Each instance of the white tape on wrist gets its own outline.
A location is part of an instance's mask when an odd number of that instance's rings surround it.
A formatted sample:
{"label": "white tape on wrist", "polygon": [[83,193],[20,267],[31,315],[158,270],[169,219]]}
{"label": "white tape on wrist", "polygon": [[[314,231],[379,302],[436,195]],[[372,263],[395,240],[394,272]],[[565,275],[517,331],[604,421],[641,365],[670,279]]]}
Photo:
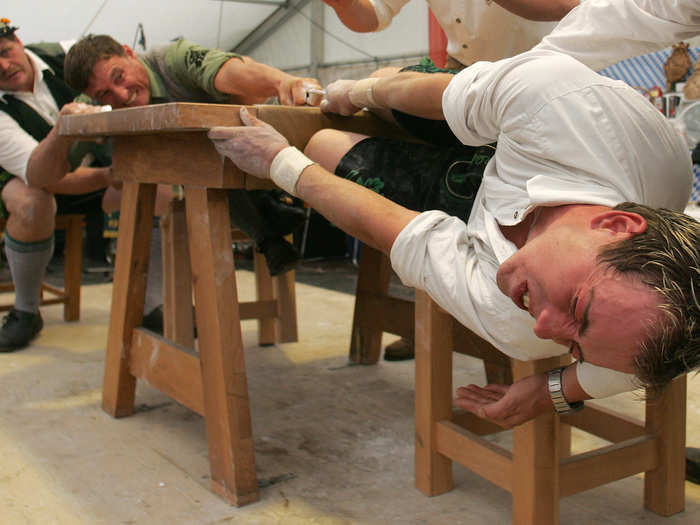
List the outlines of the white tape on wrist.
{"label": "white tape on wrist", "polygon": [[292,195],[297,196],[295,191],[297,182],[305,168],[315,163],[296,148],[292,146],[288,146],[280,151],[274,158],[270,167],[270,177],[275,184]]}
{"label": "white tape on wrist", "polygon": [[351,103],[355,106],[361,108],[381,108],[375,101],[373,91],[374,85],[381,79],[377,78],[367,78],[357,81],[350,90],[348,94]]}

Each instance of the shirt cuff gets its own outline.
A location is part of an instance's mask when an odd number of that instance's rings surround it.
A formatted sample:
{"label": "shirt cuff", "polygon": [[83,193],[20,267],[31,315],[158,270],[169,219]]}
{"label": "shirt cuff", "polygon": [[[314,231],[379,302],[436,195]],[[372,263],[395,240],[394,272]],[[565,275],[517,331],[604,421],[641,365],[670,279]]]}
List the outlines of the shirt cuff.
{"label": "shirt cuff", "polygon": [[593,398],[603,398],[634,390],[638,388],[635,375],[620,372],[610,369],[601,367],[585,362],[576,364],[576,370],[577,378],[581,387],[587,394]]}

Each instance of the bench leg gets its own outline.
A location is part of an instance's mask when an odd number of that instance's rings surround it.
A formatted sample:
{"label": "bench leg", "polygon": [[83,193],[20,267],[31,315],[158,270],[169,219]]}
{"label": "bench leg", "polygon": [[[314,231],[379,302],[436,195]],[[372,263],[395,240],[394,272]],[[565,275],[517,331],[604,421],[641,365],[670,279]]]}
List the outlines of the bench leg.
{"label": "bench leg", "polygon": [[161,217],[160,224],[162,235],[163,273],[163,293],[164,337],[188,348],[194,348],[194,327],[192,313],[192,278],[189,253],[187,245],[187,231],[185,213],[185,203],[181,200],[174,200],[169,203],[168,213]]}
{"label": "bench leg", "polygon": [[[559,419],[552,412],[539,416],[513,429],[513,482],[512,486],[513,508],[513,525],[558,525],[559,489]],[[560,358],[525,362],[512,359],[514,381],[561,366]]]}
{"label": "bench leg", "polygon": [[381,305],[372,299],[378,296],[387,296],[391,272],[390,260],[380,252],[363,244],[356,291],[349,359],[354,363],[365,364],[375,364],[379,359],[381,352],[382,331],[378,321],[386,312],[382,310]]}
{"label": "bench leg", "polygon": [[75,216],[70,218],[65,231],[65,244],[64,289],[67,300],[64,306],[64,321],[70,321],[79,320],[80,316],[81,283],[82,265],[82,233],[83,229],[81,216]]}
{"label": "bench leg", "polygon": [[415,294],[415,459],[415,485],[424,495],[433,496],[452,490],[452,461],[436,451],[434,440],[434,427],[439,421],[451,419],[452,409],[452,378],[453,320],[447,313],[438,308],[426,293],[416,289]]}
{"label": "bench leg", "polygon": [[123,188],[117,251],[115,265],[113,290],[108,339],[106,352],[102,402],[103,409],[114,417],[129,416],[133,411],[136,380],[129,370],[129,352],[134,327],[142,325],[151,233],[156,193],[156,185],[125,181]]}
{"label": "bench leg", "polygon": [[252,430],[233,256],[227,194],[225,190],[215,190],[203,188],[186,188],[186,208],[195,297],[204,402],[204,412],[212,480],[212,490],[236,505],[245,505],[259,498],[256,476]]}
{"label": "bench leg", "polygon": [[658,400],[646,402],[646,430],[658,437],[659,463],[657,468],[645,473],[645,483],[644,504],[647,509],[663,516],[669,516],[684,510],[685,502],[685,457],[686,435],[686,383],[687,379],[685,375],[672,381]]}

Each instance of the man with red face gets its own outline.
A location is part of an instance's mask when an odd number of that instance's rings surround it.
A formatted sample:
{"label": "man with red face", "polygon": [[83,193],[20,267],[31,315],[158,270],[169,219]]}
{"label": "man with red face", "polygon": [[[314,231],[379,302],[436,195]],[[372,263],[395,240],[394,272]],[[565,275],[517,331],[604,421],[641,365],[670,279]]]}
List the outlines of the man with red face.
{"label": "man with red face", "polygon": [[[509,427],[554,407],[562,414],[584,399],[607,396],[641,385],[659,389],[675,376],[700,364],[697,336],[698,303],[692,291],[700,285],[699,223],[679,212],[687,204],[692,176],[687,146],[674,127],[634,89],[598,75],[572,58],[552,52],[530,52],[497,62],[479,62],[456,75],[408,73],[357,81],[339,81],[329,86],[322,109],[347,114],[364,107],[397,110],[435,121],[444,120],[461,143],[477,147],[497,141],[495,154],[488,163],[468,220],[434,210],[410,210],[330,172],[337,158],[329,154],[319,165],[294,149],[273,128],[242,112],[245,127],[211,129],[210,136],[219,150],[245,171],[271,180],[299,196],[340,227],[390,256],[392,265],[405,284],[423,289],[463,324],[511,357],[528,360],[558,355],[568,349],[578,361],[569,367],[518,381],[512,385],[465,386],[457,390],[457,405]],[[562,391],[552,392],[549,385],[562,375]],[[315,158],[313,138],[305,152]]]}
{"label": "man with red face", "polygon": [[[322,98],[318,95],[309,95],[309,89],[321,87],[315,79],[297,77],[247,57],[213,48],[207,48],[182,39],[167,46],[154,48],[139,56],[128,46],[120,44],[107,35],[89,35],[73,46],[66,58],[66,81],[74,88],[102,104],[107,104],[116,109],[168,102],[226,103],[249,104],[261,103],[272,97],[277,97],[282,105],[317,105]],[[298,260],[298,252],[283,238],[304,220],[305,214],[301,209],[283,205],[273,192],[233,190],[228,193],[232,221],[255,241],[257,249],[265,255],[271,275],[277,275],[292,269]]]}
{"label": "man with red face", "polygon": [[7,219],[4,238],[5,250],[15,289],[15,303],[0,328],[0,352],[14,351],[26,346],[42,329],[43,323],[39,310],[41,283],[53,250],[54,217],[57,211],[65,213],[98,213],[101,219],[101,205],[114,207],[118,202],[118,192],[114,187],[108,160],[99,148],[85,143],[79,144],[59,136],[53,127],[61,115],[96,110],[83,104],[71,103],[76,95],[63,80],[63,58],[70,43],[44,43],[25,47],[15,34],[16,28],[6,19],[0,20],[0,216]]}

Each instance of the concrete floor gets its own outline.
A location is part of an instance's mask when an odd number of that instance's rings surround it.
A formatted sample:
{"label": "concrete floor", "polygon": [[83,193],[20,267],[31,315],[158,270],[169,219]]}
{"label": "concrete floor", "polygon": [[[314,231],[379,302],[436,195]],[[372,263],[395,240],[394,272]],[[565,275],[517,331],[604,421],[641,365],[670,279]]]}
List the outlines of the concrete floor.
{"label": "concrete floor", "polygon": [[[510,524],[511,495],[458,466],[454,468],[455,489],[449,493],[429,499],[413,489],[412,362],[378,364],[370,367],[348,366],[346,358],[354,297],[308,284],[297,284],[301,342],[277,347],[257,347],[256,322],[243,322],[258,477],[262,486],[260,502],[241,508],[233,507],[209,491],[209,469],[203,420],[147,385],[138,383],[136,415],[115,421],[99,408],[111,290],[111,284],[84,286],[81,322],[63,323],[61,307],[44,307],[45,330],[29,349],[13,354],[0,354],[0,525],[51,524],[79,525],[110,524],[368,524]],[[666,520],[642,509],[643,482],[640,475],[561,500],[561,524],[700,524],[700,487],[686,483],[686,512]],[[700,381],[689,380],[688,443],[700,447]],[[456,355],[455,384],[483,380],[479,362]],[[241,299],[253,296],[253,280],[250,271],[238,271]],[[608,402],[641,415],[642,404],[626,395]],[[574,449],[586,448],[591,440],[576,433]],[[508,441],[508,432],[497,439]]]}

